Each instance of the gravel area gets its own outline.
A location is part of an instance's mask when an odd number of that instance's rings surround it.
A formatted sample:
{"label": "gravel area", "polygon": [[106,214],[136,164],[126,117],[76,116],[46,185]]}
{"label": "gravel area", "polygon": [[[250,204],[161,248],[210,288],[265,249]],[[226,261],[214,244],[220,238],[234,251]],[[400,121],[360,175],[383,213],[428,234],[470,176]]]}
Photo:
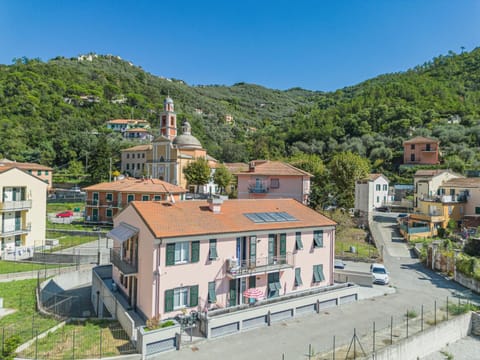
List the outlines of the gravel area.
{"label": "gravel area", "polygon": [[440,350],[421,359],[423,360],[468,360],[479,359],[480,355],[480,337],[476,336],[469,336],[454,342],[456,343],[449,344]]}

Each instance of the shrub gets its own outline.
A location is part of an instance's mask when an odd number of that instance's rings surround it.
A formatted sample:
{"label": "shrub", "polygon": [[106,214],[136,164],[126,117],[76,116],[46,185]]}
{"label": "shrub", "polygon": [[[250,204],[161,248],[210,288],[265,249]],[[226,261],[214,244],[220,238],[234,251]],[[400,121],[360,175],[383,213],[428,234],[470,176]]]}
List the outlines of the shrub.
{"label": "shrub", "polygon": [[163,328],[175,325],[175,322],[172,320],[168,320],[166,321],[163,323],[162,323],[160,327]]}
{"label": "shrub", "polygon": [[5,341],[3,348],[3,354],[2,359],[13,359],[15,354],[15,349],[20,345],[21,341],[21,339],[19,335],[14,335],[12,336],[7,338]]}

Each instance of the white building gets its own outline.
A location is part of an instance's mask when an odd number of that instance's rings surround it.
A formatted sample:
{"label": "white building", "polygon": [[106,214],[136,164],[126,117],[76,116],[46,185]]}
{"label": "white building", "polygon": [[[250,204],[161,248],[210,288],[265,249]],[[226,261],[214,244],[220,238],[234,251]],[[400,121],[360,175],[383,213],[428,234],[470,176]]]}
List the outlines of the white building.
{"label": "white building", "polygon": [[361,214],[370,213],[376,208],[386,205],[390,202],[389,195],[389,180],[382,174],[371,174],[365,179],[357,181],[355,187],[355,206],[354,204],[355,211],[359,211]]}
{"label": "white building", "polygon": [[46,200],[48,184],[37,177],[19,169],[14,167],[8,167],[4,168],[0,167],[0,190],[1,194],[0,203],[0,219],[1,223],[0,232],[0,255],[2,259],[21,259],[33,255],[34,247],[44,245],[45,241],[46,223]]}
{"label": "white building", "polygon": [[419,207],[419,200],[426,200],[437,195],[439,187],[445,182],[449,180],[459,178],[463,178],[463,176],[454,173],[448,170],[438,169],[432,170],[419,170],[415,173],[414,178],[414,203],[413,205],[416,212]]}

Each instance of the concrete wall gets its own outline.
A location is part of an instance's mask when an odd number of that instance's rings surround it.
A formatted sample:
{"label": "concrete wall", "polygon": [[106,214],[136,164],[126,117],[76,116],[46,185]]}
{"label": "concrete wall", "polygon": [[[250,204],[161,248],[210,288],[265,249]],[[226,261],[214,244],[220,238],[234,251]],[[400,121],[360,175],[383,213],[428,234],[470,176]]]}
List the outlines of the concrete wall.
{"label": "concrete wall", "polygon": [[441,349],[445,344],[454,342],[466,336],[470,333],[472,313],[467,313],[456,317],[451,320],[443,322],[422,332],[408,338],[402,340],[377,352],[373,357],[370,356],[364,359],[387,360],[416,360]]}
{"label": "concrete wall", "polygon": [[200,317],[201,321],[200,328],[207,338],[239,332],[245,327],[249,328],[268,325],[272,322],[307,314],[317,313],[323,309],[358,300],[358,287],[354,286],[345,286],[335,290],[314,293],[296,297],[293,296],[289,299],[283,299],[275,303],[267,303],[263,305],[261,302],[252,306],[246,305],[243,310],[239,309],[230,312],[229,309],[224,309],[207,313],[202,313]]}
{"label": "concrete wall", "polygon": [[480,281],[474,279],[466,276],[464,274],[460,273],[457,271],[455,274],[455,281],[468,288],[478,293],[480,293]]}
{"label": "concrete wall", "polygon": [[354,283],[361,286],[373,287],[372,274],[363,272],[334,269],[334,278],[335,282],[340,283],[348,283],[346,282]]}

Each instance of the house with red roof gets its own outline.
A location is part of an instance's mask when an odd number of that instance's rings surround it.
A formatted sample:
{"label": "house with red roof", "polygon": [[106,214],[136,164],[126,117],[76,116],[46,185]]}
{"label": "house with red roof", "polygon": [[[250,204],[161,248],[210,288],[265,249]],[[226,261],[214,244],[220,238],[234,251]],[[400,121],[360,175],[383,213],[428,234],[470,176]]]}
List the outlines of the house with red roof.
{"label": "house with red roof", "polygon": [[239,199],[264,199],[287,198],[292,198],[304,204],[308,204],[310,189],[310,179],[314,176],[285,162],[264,160],[255,160],[250,162],[247,169],[238,171],[233,175],[236,175],[238,180],[237,190]]}
{"label": "house with red roof", "polygon": [[403,142],[404,150],[404,164],[425,165],[434,165],[439,164],[439,156],[440,152],[439,147],[439,140],[434,139],[420,136],[418,136]]}
{"label": "house with red roof", "polygon": [[[267,300],[321,289],[334,284],[333,271],[336,222],[293,199],[262,199],[224,200],[219,197],[206,201],[183,201],[174,203],[165,201],[132,201],[114,220],[114,227],[106,236],[114,240],[111,254],[111,287],[121,294],[125,302],[145,319],[160,318],[164,319],[193,310],[202,312],[217,308],[234,308],[252,302],[245,295],[246,290],[254,287],[262,299]],[[104,299],[93,299],[99,302],[98,309],[102,309]],[[101,275],[104,282],[107,276]]]}
{"label": "house with red roof", "polygon": [[52,189],[52,181],[53,169],[50,167],[36,163],[18,162],[7,159],[0,159],[0,168],[3,169],[14,168],[14,167],[24,171],[38,178],[44,182],[48,184],[48,190]]}
{"label": "house with red roof", "polygon": [[89,186],[83,189],[86,193],[85,220],[87,223],[98,224],[113,224],[113,217],[124,208],[132,201],[160,201],[164,200],[175,201],[179,201],[183,198],[186,191],[185,189],[158,179],[148,179],[122,178],[114,181],[101,183]]}

